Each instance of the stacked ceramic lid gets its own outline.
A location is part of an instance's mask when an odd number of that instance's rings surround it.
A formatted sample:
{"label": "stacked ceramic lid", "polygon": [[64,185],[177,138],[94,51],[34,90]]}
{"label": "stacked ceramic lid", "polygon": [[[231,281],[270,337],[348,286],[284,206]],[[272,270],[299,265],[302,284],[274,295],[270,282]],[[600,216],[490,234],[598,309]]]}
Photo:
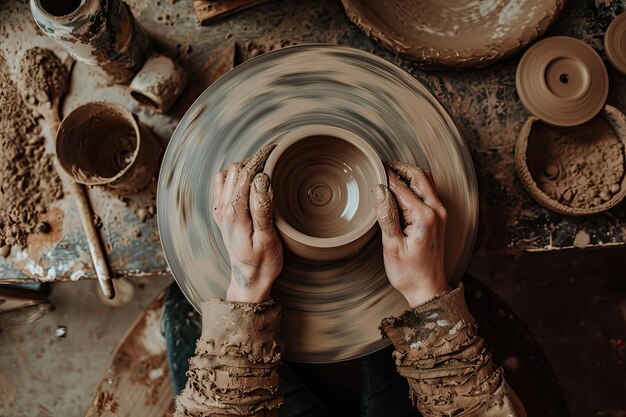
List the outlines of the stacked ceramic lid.
{"label": "stacked ceramic lid", "polygon": [[[517,91],[522,102],[529,112],[549,124],[557,126],[574,126],[587,122],[597,115],[604,106],[608,94],[609,80],[606,68],[600,56],[593,48],[582,41],[571,37],[558,36],[548,38],[536,43],[525,52],[517,68],[516,81]],[[618,16],[610,25],[605,34],[605,51],[610,63],[619,71],[626,74],[626,13]]]}

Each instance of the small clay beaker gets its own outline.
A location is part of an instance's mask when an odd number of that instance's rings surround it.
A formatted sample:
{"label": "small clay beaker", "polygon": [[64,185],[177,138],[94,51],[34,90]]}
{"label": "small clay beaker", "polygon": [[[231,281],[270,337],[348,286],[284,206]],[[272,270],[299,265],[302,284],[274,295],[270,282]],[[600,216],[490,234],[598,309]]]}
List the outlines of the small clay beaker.
{"label": "small clay beaker", "polygon": [[34,19],[43,32],[63,46],[76,60],[87,64],[100,66],[108,75],[112,82],[126,83],[139,71],[152,50],[152,43],[146,32],[136,21],[128,5],[121,0],[30,0],[31,11]]}
{"label": "small clay beaker", "polygon": [[166,56],[154,52],[148,59],[141,70],[133,79],[130,85],[130,93],[138,102],[151,108],[158,113],[166,113],[171,107],[183,90],[187,82],[187,75],[185,69],[178,63]]}
{"label": "small clay beaker", "polygon": [[137,121],[136,117],[124,107],[116,103],[108,101],[93,101],[77,107],[62,121],[57,132],[56,151],[60,165],[76,182],[90,186],[97,185],[105,186],[112,192],[121,196],[131,195],[147,187],[159,167],[162,148],[152,131]]}
{"label": "small clay beaker", "polygon": [[269,156],[264,170],[271,178],[274,197],[274,217],[276,225],[287,248],[293,253],[307,259],[318,261],[331,261],[348,257],[356,253],[370,240],[377,230],[377,220],[373,202],[372,188],[377,184],[387,184],[385,169],[377,153],[367,142],[351,132],[337,127],[315,125],[297,129],[278,139],[277,146]]}

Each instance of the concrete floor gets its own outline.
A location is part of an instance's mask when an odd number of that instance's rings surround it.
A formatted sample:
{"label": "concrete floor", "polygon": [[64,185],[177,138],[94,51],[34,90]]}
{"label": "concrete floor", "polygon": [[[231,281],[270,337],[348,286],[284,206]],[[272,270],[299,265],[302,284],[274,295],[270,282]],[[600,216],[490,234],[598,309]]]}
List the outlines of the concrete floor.
{"label": "concrete floor", "polygon": [[[105,305],[97,295],[98,287],[96,281],[86,281],[52,284],[51,300],[55,309],[33,323],[5,330],[0,330],[0,416],[13,417],[84,416],[96,386],[103,372],[107,367],[117,346],[125,332],[143,310],[163,288],[171,283],[171,278],[155,277],[129,279],[133,293],[132,299],[125,305],[117,307]],[[60,324],[67,327],[67,335],[62,338],[55,336],[55,330]]]}

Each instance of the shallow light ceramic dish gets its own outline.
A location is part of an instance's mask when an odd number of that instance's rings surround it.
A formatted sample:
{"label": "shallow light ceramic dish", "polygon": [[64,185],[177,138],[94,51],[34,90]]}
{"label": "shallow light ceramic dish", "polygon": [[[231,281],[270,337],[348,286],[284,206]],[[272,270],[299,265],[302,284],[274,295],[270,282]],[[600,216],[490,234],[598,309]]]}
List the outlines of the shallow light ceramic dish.
{"label": "shallow light ceramic dish", "polygon": [[264,170],[271,178],[274,197],[274,220],[287,249],[297,255],[310,260],[329,261],[341,259],[355,254],[370,240],[377,230],[377,222],[371,190],[377,184],[387,184],[385,169],[374,149],[365,141],[347,130],[321,125],[311,125],[287,133],[277,141],[277,146],[270,155]]}
{"label": "shallow light ceramic dish", "polygon": [[[524,125],[521,130],[516,143],[515,154],[516,167],[520,180],[527,191],[539,204],[551,210],[564,215],[577,216],[589,215],[606,211],[621,202],[626,196],[626,176],[622,176],[619,191],[608,200],[599,205],[587,208],[571,206],[548,195],[537,183],[538,179],[531,172],[529,158],[532,158],[529,142],[533,128],[538,124],[542,123],[537,117],[531,116]],[[608,105],[595,117],[605,119],[614,130],[616,135],[623,144],[621,160],[621,171],[626,165],[623,149],[626,149],[626,116],[616,108]],[[540,150],[533,151],[542,158],[549,158],[548,154]],[[548,136],[545,140],[552,140]],[[564,129],[555,127],[552,129]],[[604,170],[610,167],[603,167]],[[581,185],[582,188],[588,185]]]}
{"label": "shallow light ceramic dish", "polygon": [[607,70],[599,54],[590,46],[578,39],[559,36],[544,39],[530,47],[524,54],[517,68],[516,75],[516,89],[523,104],[529,112],[545,122],[557,126],[574,126],[587,122],[597,115],[604,106],[608,95],[609,83]]}
{"label": "shallow light ceramic dish", "polygon": [[[262,147],[291,132],[313,125],[346,130],[367,142],[382,160],[401,160],[431,170],[440,196],[448,211],[445,263],[448,281],[456,284],[464,272],[472,250],[478,218],[478,200],[476,180],[470,154],[457,127],[449,115],[424,86],[403,70],[373,54],[339,45],[303,45],[273,51],[243,63],[218,80],[201,95],[180,122],[166,151],[159,179],[157,198],[157,216],[165,256],[175,278],[187,297],[196,308],[208,297],[224,297],[230,280],[230,266],[219,230],[212,217],[212,179],[215,172],[225,169],[231,162],[245,159]],[[384,271],[380,234],[376,234],[355,256],[332,262],[311,261],[287,254],[282,274],[273,287],[272,296],[282,304],[282,330],[287,360],[318,363],[346,360],[370,353],[388,345],[389,341],[381,339],[378,327],[381,318],[402,313],[408,304],[390,285]]]}
{"label": "shallow light ceramic dish", "polygon": [[622,13],[613,20],[605,32],[604,44],[607,57],[613,66],[622,73],[626,75],[626,13]]}
{"label": "shallow light ceramic dish", "polygon": [[566,0],[449,0],[444,2],[436,0],[341,0],[350,19],[368,35],[376,40],[385,48],[413,59],[420,65],[427,68],[450,68],[483,67],[516,52],[546,31],[564,7]]}

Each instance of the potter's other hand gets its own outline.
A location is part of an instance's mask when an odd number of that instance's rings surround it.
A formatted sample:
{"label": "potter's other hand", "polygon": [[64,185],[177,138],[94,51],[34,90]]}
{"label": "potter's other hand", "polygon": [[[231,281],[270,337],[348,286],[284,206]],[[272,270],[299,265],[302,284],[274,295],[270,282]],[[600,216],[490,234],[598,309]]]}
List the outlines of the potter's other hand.
{"label": "potter's other hand", "polygon": [[214,217],[220,229],[231,262],[231,279],[226,298],[229,301],[251,302],[256,303],[264,301],[268,298],[272,286],[281,271],[283,264],[283,251],[281,241],[274,227],[272,213],[272,193],[269,177],[262,172],[265,163],[274,146],[270,145],[262,149],[247,160],[232,164],[228,170],[217,173],[214,180]]}
{"label": "potter's other hand", "polygon": [[420,168],[401,162],[390,161],[385,163],[390,188],[378,184],[373,190],[375,207],[381,228],[385,269],[390,282],[407,300],[411,307],[421,304],[448,289],[444,271],[444,238],[447,213],[438,196],[431,175]]}

